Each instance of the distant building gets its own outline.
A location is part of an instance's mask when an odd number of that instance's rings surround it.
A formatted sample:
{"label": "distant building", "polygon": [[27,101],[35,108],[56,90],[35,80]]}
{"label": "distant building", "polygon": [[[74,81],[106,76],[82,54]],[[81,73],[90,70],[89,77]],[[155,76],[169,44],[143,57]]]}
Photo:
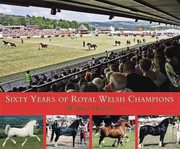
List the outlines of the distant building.
{"label": "distant building", "polygon": [[103,34],[109,34],[111,32],[115,31],[115,28],[111,26],[109,27],[98,27],[94,30],[97,32]]}
{"label": "distant building", "polygon": [[82,24],[77,28],[77,32],[81,34],[87,34],[89,31],[89,29]]}
{"label": "distant building", "polygon": [[18,26],[12,25],[8,26],[2,26],[2,27],[3,30],[7,30],[8,28],[8,30],[19,29],[23,30],[27,27],[20,25],[16,25]]}

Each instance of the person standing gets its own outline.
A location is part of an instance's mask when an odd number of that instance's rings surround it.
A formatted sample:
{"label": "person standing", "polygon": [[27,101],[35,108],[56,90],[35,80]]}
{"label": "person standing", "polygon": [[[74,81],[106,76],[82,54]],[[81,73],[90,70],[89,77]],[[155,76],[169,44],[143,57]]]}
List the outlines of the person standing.
{"label": "person standing", "polygon": [[85,47],[85,41],[83,41],[83,47]]}
{"label": "person standing", "polygon": [[80,125],[80,144],[82,144],[82,140],[84,140],[84,144],[86,145],[86,131],[87,133],[86,128],[87,127]]}
{"label": "person standing", "polygon": [[29,84],[30,86],[32,82],[32,79],[29,69],[25,74],[25,79]]}
{"label": "person standing", "polygon": [[21,42],[23,45],[24,42],[22,38],[21,37]]}
{"label": "person standing", "polygon": [[177,142],[175,143],[179,144],[180,138],[180,120],[178,118],[176,125],[174,126],[177,130],[177,134],[176,132],[177,138]]}
{"label": "person standing", "polygon": [[55,130],[58,126],[59,128],[58,121],[56,119],[52,125],[52,133],[50,141],[51,140],[50,142],[52,142],[52,141],[54,137]]}
{"label": "person standing", "polygon": [[51,42],[51,38],[52,39],[50,35],[49,40],[49,42]]}

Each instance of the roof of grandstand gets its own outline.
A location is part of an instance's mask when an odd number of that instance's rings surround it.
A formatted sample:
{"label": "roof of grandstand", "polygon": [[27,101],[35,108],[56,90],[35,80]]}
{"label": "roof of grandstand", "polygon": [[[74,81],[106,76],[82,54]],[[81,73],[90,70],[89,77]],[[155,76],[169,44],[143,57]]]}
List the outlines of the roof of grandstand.
{"label": "roof of grandstand", "polygon": [[19,0],[13,1],[15,0],[1,0],[1,2],[0,3],[13,5],[26,6],[26,7],[30,6],[34,6],[59,9],[76,11],[83,12],[95,13],[100,14],[109,15],[111,20],[114,16],[126,17],[135,19],[139,19],[168,24],[180,25],[180,10],[179,12],[180,4],[180,0],[165,0],[161,1],[153,0],[128,0],[124,1],[124,0],[119,1],[105,0],[94,0],[90,1],[78,0],[70,0],[66,1],[60,0],[39,0],[37,1],[33,0],[29,1]]}
{"label": "roof of grandstand", "polygon": [[88,31],[87,27],[85,27],[82,23],[78,28],[77,30],[82,31]]}

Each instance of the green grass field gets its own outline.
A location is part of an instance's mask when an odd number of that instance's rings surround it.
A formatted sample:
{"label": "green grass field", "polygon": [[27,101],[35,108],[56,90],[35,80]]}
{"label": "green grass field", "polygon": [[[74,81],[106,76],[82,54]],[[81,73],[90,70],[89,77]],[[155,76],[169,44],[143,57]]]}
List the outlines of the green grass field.
{"label": "green grass field", "polygon": [[[21,44],[21,40],[19,39],[6,39],[4,40],[16,43],[17,47],[15,48],[10,48],[2,44],[2,39],[0,39],[0,64],[1,62],[0,69],[0,79],[7,75],[14,74],[28,70],[31,70],[60,63],[80,58],[93,55],[107,51],[123,48],[127,47],[126,42],[127,40],[131,40],[131,46],[135,45],[137,43],[133,42],[134,37],[132,36],[127,37],[121,36],[120,37],[116,36],[110,37],[106,35],[104,36],[95,37],[93,36],[85,36],[82,38],[72,39],[69,37],[53,37],[51,42],[50,43],[48,38],[38,38],[24,39],[24,44]],[[83,41],[93,43],[97,45],[98,46],[97,50],[95,50],[87,51],[88,47],[82,47],[82,45]],[[38,50],[38,43],[41,43],[40,42],[48,44],[48,49],[46,50]],[[114,46],[115,39],[116,40],[120,40],[122,44],[120,45],[122,46]],[[146,42],[148,42],[156,40],[155,38],[148,37],[144,37],[146,38]],[[143,39],[143,37],[137,36],[136,39]],[[166,38],[164,37],[159,37],[162,38]]]}
{"label": "green grass field", "polygon": [[[103,140],[105,141],[104,146],[103,144],[101,148],[104,149],[112,149],[116,148],[127,149],[135,149],[135,135],[134,131],[129,132],[128,130],[127,133],[126,133],[129,138],[130,139],[128,143],[123,143],[123,145],[121,145],[118,147],[112,147],[112,143],[113,144],[115,139],[109,138],[108,137]],[[93,142],[92,147],[94,149],[100,149],[99,144],[99,136],[100,135],[96,136],[94,134],[93,132],[92,141]]]}
{"label": "green grass field", "polygon": [[43,136],[42,135],[38,135],[41,140],[41,142],[38,141],[37,138],[32,138],[31,136],[23,147],[20,145],[24,142],[25,138],[15,137],[14,140],[16,141],[16,145],[15,146],[11,140],[9,140],[7,141],[4,148],[3,146],[2,148],[2,145],[5,140],[6,139],[0,139],[0,149],[3,149],[1,148],[6,149],[42,149],[43,147],[42,148],[43,144],[43,138],[42,140]]}

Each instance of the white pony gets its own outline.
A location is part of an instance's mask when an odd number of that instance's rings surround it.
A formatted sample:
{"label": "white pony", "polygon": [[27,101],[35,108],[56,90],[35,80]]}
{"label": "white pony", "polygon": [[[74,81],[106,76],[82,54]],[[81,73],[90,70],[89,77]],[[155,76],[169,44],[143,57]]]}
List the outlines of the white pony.
{"label": "white pony", "polygon": [[4,131],[7,136],[7,137],[4,142],[2,146],[4,147],[6,143],[10,138],[14,144],[15,146],[16,142],[13,138],[15,136],[21,137],[25,137],[26,138],[24,142],[22,144],[23,147],[24,145],[30,136],[31,137],[35,137],[39,140],[37,141],[41,141],[39,137],[38,136],[33,134],[34,132],[34,128],[35,126],[39,126],[39,125],[36,120],[32,120],[30,121],[22,128],[11,128],[10,125],[6,125],[5,130],[6,131]]}

